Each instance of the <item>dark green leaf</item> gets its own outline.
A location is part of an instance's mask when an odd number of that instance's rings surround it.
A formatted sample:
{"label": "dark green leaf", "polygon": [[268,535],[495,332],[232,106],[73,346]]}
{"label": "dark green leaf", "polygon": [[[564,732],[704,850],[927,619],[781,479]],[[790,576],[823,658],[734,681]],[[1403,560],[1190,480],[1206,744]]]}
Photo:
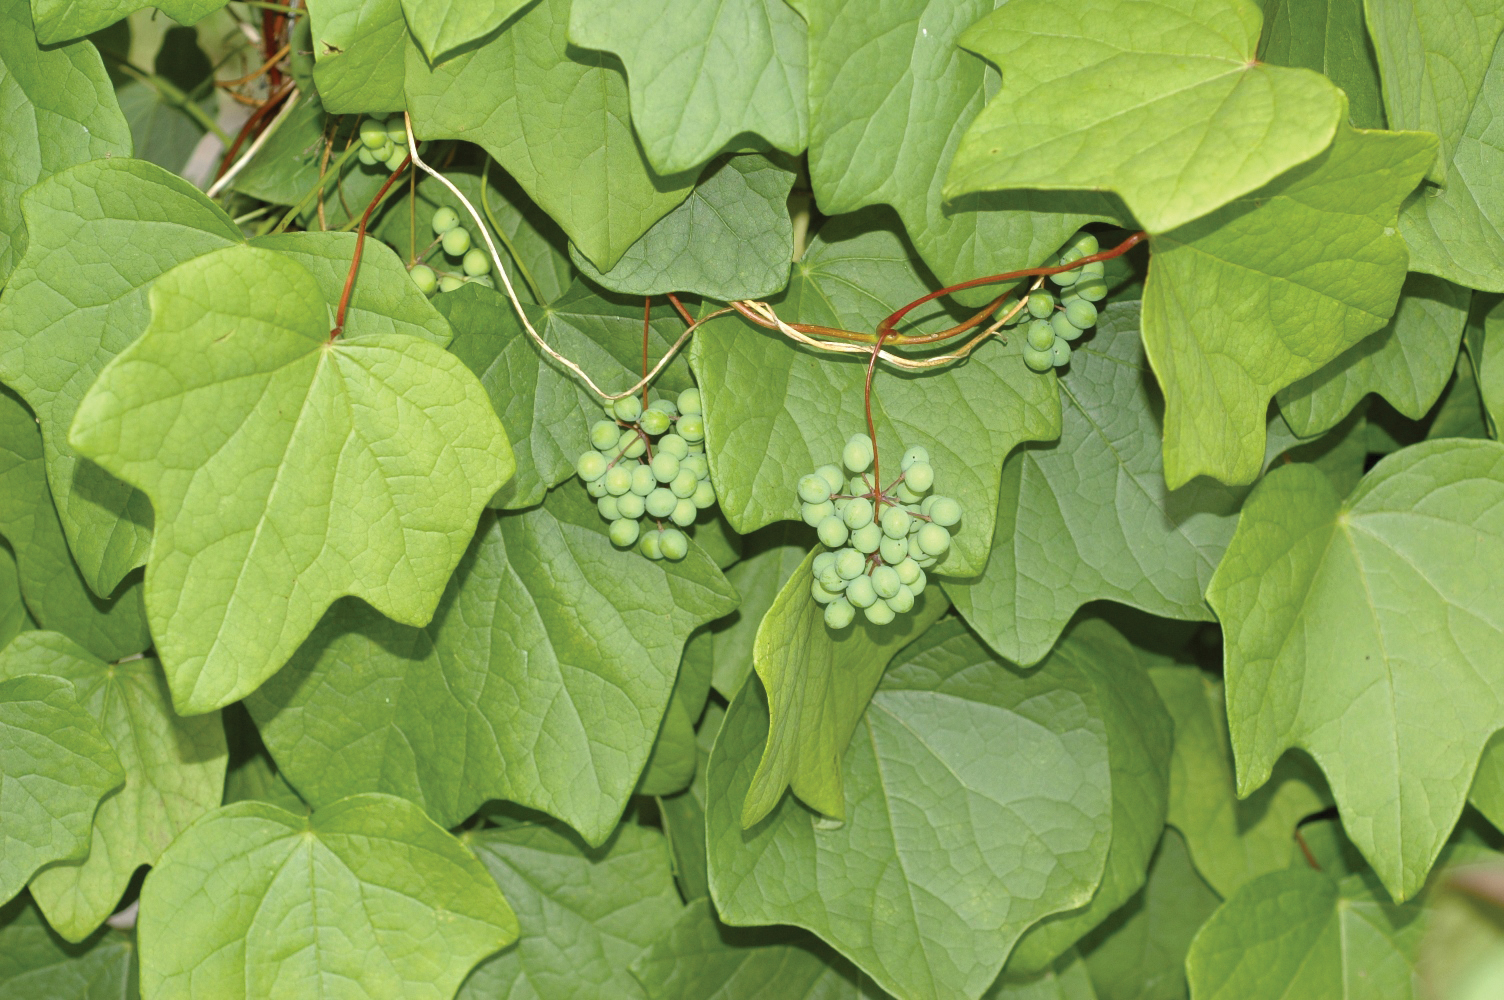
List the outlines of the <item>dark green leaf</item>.
{"label": "dark green leaf", "polygon": [[1349,119],[1356,128],[1380,129],[1385,127],[1378,68],[1365,23],[1362,0],[1264,0],[1265,21],[1261,60],[1281,66],[1302,67],[1324,74],[1345,91],[1349,101]]}
{"label": "dark green leaf", "polygon": [[728,701],[735,696],[753,669],[754,641],[762,621],[777,596],[815,543],[812,530],[800,523],[776,522],[746,538],[749,550],[744,559],[727,570],[727,578],[741,597],[740,607],[725,619],[713,624],[704,640],[713,646],[713,687]]}
{"label": "dark green leaf", "polygon": [[134,999],[136,949],[131,934],[106,929],[81,944],[68,944],[51,930],[25,895],[0,908],[0,1000],[109,1000]]}

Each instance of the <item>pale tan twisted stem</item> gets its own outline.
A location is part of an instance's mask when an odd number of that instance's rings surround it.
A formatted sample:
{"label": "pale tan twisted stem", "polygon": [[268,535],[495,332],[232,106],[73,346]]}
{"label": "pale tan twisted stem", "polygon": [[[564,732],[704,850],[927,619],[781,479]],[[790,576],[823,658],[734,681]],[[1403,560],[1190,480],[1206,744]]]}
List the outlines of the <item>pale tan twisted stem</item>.
{"label": "pale tan twisted stem", "polygon": [[473,205],[454,184],[441,173],[424,162],[418,153],[409,115],[404,112],[404,120],[410,157],[414,165],[445,186],[465,207],[485,241],[494,267],[504,286],[508,297],[519,320],[531,338],[545,354],[573,373],[592,391],[607,402],[634,395],[652,382],[699,326],[732,310],[727,308],[716,311],[692,323],[681,335],[646,376],[626,390],[616,393],[609,393],[600,388],[579,365],[552,348],[532,325],[523,308],[505,268],[489,229]]}

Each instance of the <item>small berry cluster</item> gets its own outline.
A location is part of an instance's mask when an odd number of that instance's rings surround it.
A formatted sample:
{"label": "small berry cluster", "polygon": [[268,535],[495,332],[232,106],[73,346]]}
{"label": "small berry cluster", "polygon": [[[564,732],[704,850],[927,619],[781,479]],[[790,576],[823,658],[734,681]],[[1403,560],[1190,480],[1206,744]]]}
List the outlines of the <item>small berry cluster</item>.
{"label": "small berry cluster", "polygon": [[459,258],[462,274],[436,268],[424,263],[415,262],[409,266],[409,272],[414,282],[424,294],[453,291],[468,282],[477,281],[492,288],[491,283],[487,276],[491,269],[491,262],[484,249],[473,245],[469,231],[461,225],[458,213],[450,207],[439,207],[433,214],[431,224],[436,239],[418,256],[420,261],[440,247],[449,258]]}
{"label": "small berry cluster", "polygon": [[390,171],[395,171],[402,163],[407,154],[407,134],[400,115],[395,118],[395,123],[389,127],[386,114],[373,113],[366,116],[359,129],[360,146],[357,152],[357,158],[363,164],[369,166],[383,165]]}
{"label": "small berry cluster", "polygon": [[[1071,343],[1096,324],[1099,315],[1095,303],[1105,298],[1104,264],[1095,260],[1078,268],[1051,275],[1049,280],[1062,290],[1059,298],[1043,287],[1030,292],[1027,301],[1028,323],[1023,358],[1028,367],[1038,373],[1067,365],[1071,355]],[[1059,256],[1055,263],[1068,264],[1099,251],[1099,243],[1092,234],[1082,233]]]}
{"label": "small berry cluster", "polygon": [[843,629],[853,622],[856,609],[861,609],[869,622],[880,626],[911,610],[927,583],[925,572],[949,551],[952,527],[962,518],[960,504],[948,497],[930,494],[935,476],[926,448],[915,445],[903,454],[900,476],[884,490],[867,472],[875,458],[870,438],[859,434],[851,436],[843,450],[843,463],[851,475],[849,481],[837,465],[825,465],[797,482],[804,521],[817,529],[820,541],[830,550],[815,557],[811,590],[814,599],[825,606],[824,621],[831,629]]}
{"label": "small berry cluster", "polygon": [[[625,548],[637,544],[642,554],[651,559],[681,560],[688,554],[688,540],[682,529],[693,524],[699,511],[711,507],[716,501],[704,448],[705,429],[700,392],[693,387],[679,394],[676,402],[665,398],[653,399],[645,410],[636,396],[617,399],[589,431],[593,449],[582,454],[576,464],[576,471],[597,504],[601,516],[610,522],[609,536],[615,545]],[[639,521],[646,514],[657,526],[643,532]]]}

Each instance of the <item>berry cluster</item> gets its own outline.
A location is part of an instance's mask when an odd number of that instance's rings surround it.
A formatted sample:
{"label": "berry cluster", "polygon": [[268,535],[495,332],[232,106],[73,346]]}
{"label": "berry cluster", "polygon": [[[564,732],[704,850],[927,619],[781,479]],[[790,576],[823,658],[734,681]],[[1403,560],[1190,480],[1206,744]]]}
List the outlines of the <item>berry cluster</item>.
{"label": "berry cluster", "polygon": [[813,559],[812,597],[825,606],[824,621],[833,630],[850,626],[859,607],[872,624],[882,625],[911,610],[927,583],[925,572],[949,551],[952,527],[961,520],[961,506],[952,498],[929,494],[935,477],[926,448],[915,445],[903,454],[900,476],[884,490],[867,472],[875,458],[869,437],[857,433],[845,443],[842,459],[851,476],[849,481],[837,465],[825,465],[797,482],[804,521],[817,529],[819,539],[829,550]]}
{"label": "berry cluster", "polygon": [[395,171],[401,164],[407,154],[407,134],[400,115],[389,128],[386,114],[373,113],[366,116],[359,129],[360,147],[357,152],[358,161],[368,166],[383,165],[390,171]]}
{"label": "berry cluster", "polygon": [[[1094,261],[1075,269],[1051,275],[1049,281],[1061,289],[1058,300],[1052,292],[1042,287],[1029,293],[1027,300],[1028,323],[1023,358],[1030,369],[1040,373],[1068,364],[1071,353],[1071,343],[1096,324],[1098,312],[1095,304],[1106,296],[1103,262]],[[1060,254],[1056,263],[1068,264],[1099,251],[1099,242],[1090,233],[1082,233]]]}
{"label": "berry cluster", "polygon": [[410,277],[425,294],[454,291],[466,282],[477,281],[490,287],[490,280],[486,277],[491,269],[491,261],[483,248],[472,245],[472,239],[468,230],[462,226],[457,212],[450,207],[439,207],[433,214],[431,223],[435,238],[419,257],[420,261],[440,247],[449,258],[459,258],[461,273],[437,268],[418,261],[409,266]]}
{"label": "berry cluster", "polygon": [[[601,516],[610,522],[609,536],[615,545],[625,548],[637,543],[641,553],[651,559],[682,560],[688,553],[688,540],[682,529],[694,524],[698,512],[716,503],[704,447],[705,430],[700,392],[693,387],[679,394],[677,402],[662,398],[652,400],[645,410],[636,396],[617,399],[589,431],[593,449],[582,454],[576,464],[576,471],[597,503]],[[639,520],[646,514],[657,526],[643,532]]]}

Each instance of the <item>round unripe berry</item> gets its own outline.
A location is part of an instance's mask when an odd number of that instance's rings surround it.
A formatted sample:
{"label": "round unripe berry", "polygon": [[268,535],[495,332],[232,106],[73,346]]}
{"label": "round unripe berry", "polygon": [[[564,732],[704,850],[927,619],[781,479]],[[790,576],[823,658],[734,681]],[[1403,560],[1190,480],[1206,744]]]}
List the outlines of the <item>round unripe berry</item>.
{"label": "round unripe berry", "polygon": [[853,531],[850,537],[850,544],[861,553],[870,554],[877,551],[884,537],[880,527],[874,522],[869,522],[864,526]]}
{"label": "round unripe berry", "polygon": [[881,524],[883,532],[888,538],[901,539],[907,536],[912,519],[906,510],[896,507],[890,507],[884,511]]}
{"label": "round unripe berry", "polygon": [[689,413],[681,416],[678,421],[677,428],[678,433],[689,443],[703,441],[705,436],[704,417],[698,413]]}
{"label": "round unripe berry", "polygon": [[948,528],[958,523],[962,515],[960,504],[954,499],[943,496],[935,496],[928,513],[933,523]]}
{"label": "round unripe berry", "polygon": [[1051,357],[1053,366],[1059,368],[1068,364],[1071,356],[1071,348],[1068,342],[1064,338],[1059,338],[1051,349]]}
{"label": "round unripe berry", "polygon": [[682,461],[689,453],[688,442],[678,434],[672,433],[663,436],[657,445],[658,452],[671,454]]}
{"label": "round unripe berry", "polygon": [[609,531],[609,537],[614,545],[625,548],[630,546],[638,540],[640,533],[640,524],[636,519],[622,518],[612,522]]}
{"label": "round unripe berry", "polygon": [[1029,314],[1037,319],[1046,319],[1053,313],[1055,305],[1055,297],[1048,289],[1040,288],[1029,293],[1027,304]]}
{"label": "round unripe berry", "polygon": [[632,480],[632,473],[630,469],[622,465],[616,465],[606,472],[605,479],[607,493],[613,496],[619,496],[629,492]]}
{"label": "round unripe berry", "polygon": [[640,400],[634,395],[620,397],[611,404],[613,413],[617,419],[625,423],[633,423],[637,421],[642,411]]}
{"label": "round unripe berry", "polygon": [[645,510],[645,504],[642,496],[634,492],[629,492],[616,498],[619,516],[634,519],[640,518]]}
{"label": "round unripe berry", "polygon": [[599,479],[607,473],[608,462],[605,456],[597,451],[588,451],[580,456],[576,465],[576,472],[584,482],[591,482]]}
{"label": "round unripe berry", "polygon": [[897,563],[894,567],[902,584],[907,585],[914,583],[922,573],[921,569],[913,559],[909,558]]}
{"label": "round unripe berry", "polygon": [[827,627],[837,630],[849,627],[853,622],[855,613],[850,603],[845,598],[839,598],[825,606],[824,620]]}
{"label": "round unripe berry", "polygon": [[1052,324],[1047,317],[1034,320],[1029,324],[1026,334],[1027,346],[1037,351],[1047,351],[1052,345],[1056,335]]}
{"label": "round unripe berry", "polygon": [[467,229],[458,226],[445,232],[441,238],[441,246],[446,254],[457,257],[464,255],[471,247],[471,238]]}
{"label": "round unripe berry", "polygon": [[645,508],[647,513],[657,519],[670,517],[679,500],[667,488],[657,487],[645,499]]}
{"label": "round unripe berry", "polygon": [[802,477],[798,482],[797,488],[800,497],[805,503],[818,504],[828,500],[832,492],[829,486],[823,478],[813,473]]}
{"label": "round unripe berry", "polygon": [[847,485],[847,492],[852,496],[864,496],[870,492],[870,488],[862,476],[854,476],[849,481]]}
{"label": "round unripe berry", "polygon": [[906,559],[909,551],[909,543],[907,538],[891,538],[885,537],[879,545],[879,554],[884,562],[890,565],[896,564]]}
{"label": "round unripe berry", "polygon": [[687,499],[693,496],[699,484],[699,480],[692,471],[681,467],[678,472],[668,484],[669,490],[681,499]]}
{"label": "round unripe berry", "polygon": [[849,581],[857,578],[863,574],[866,564],[865,558],[853,548],[846,548],[837,553],[835,565],[838,574],[844,579]]}
{"label": "round unripe berry", "polygon": [[[1061,310],[1051,319],[1050,324],[1056,340],[1063,339],[1067,341],[1073,341],[1081,336],[1082,331],[1072,324],[1065,312]],[[1050,347],[1053,349],[1053,339]]]}
{"label": "round unripe berry", "polygon": [[661,546],[662,531],[654,529],[644,532],[641,536],[639,543],[639,549],[643,555],[652,560],[658,560],[664,558]]}
{"label": "round unripe berry", "polygon": [[439,278],[439,291],[445,293],[452,292],[460,288],[464,283],[462,279],[453,275],[446,274]]}
{"label": "round unripe berry", "polygon": [[387,169],[394,171],[400,167],[407,156],[407,150],[405,146],[401,146],[393,145],[390,152],[384,162]]}
{"label": "round unripe berry", "polygon": [[459,217],[457,212],[452,208],[444,206],[435,210],[430,223],[435,234],[441,236],[459,225]]}
{"label": "round unripe berry", "polygon": [[[1068,287],[1076,283],[1079,279],[1079,275],[1078,271],[1073,269],[1050,275],[1049,280],[1058,286],[1062,287]],[[1062,263],[1069,263],[1071,262],[1062,258]]]}
{"label": "round unripe berry", "polygon": [[383,123],[372,119],[368,119],[360,125],[359,136],[360,140],[365,147],[372,150],[378,149],[384,146],[388,140],[385,127]]}
{"label": "round unripe berry", "polygon": [[648,408],[658,410],[671,416],[676,416],[679,411],[677,405],[674,401],[664,397],[660,397],[650,401]]}
{"label": "round unripe berry", "polygon": [[1071,325],[1082,331],[1090,328],[1096,324],[1098,316],[1098,311],[1092,303],[1083,299],[1079,299],[1069,303],[1064,310],[1064,314]]}
{"label": "round unripe berry", "polygon": [[845,478],[840,468],[833,464],[826,464],[817,469],[814,474],[823,479],[828,486],[831,494],[839,492],[845,484]]}
{"label": "round unripe berry", "polygon": [[843,513],[843,518],[848,528],[855,530],[872,523],[874,511],[872,502],[864,497],[857,497],[848,503]]}
{"label": "round unripe berry", "polygon": [[704,412],[701,394],[697,388],[692,387],[680,393],[677,402],[679,412],[686,415]]}
{"label": "round unripe berry", "polygon": [[694,523],[698,510],[690,499],[680,498],[677,502],[670,516],[672,522],[681,527],[687,527]]}
{"label": "round unripe berry", "polygon": [[1100,245],[1096,237],[1088,232],[1079,234],[1070,247],[1068,252],[1075,254],[1074,259],[1095,254],[1100,251]]}
{"label": "round unripe berry", "polygon": [[880,566],[874,570],[871,576],[872,584],[878,596],[886,599],[895,595],[902,584],[895,570],[889,566]]}
{"label": "round unripe berry", "polygon": [[656,436],[663,434],[673,424],[670,415],[661,410],[650,407],[641,414],[639,424],[646,433]]}
{"label": "round unripe berry", "polygon": [[858,608],[867,608],[877,601],[878,596],[869,576],[860,576],[849,583],[845,591],[845,597],[852,605]]}
{"label": "round unripe berry", "polygon": [[927,584],[927,578],[922,569],[916,566],[918,569],[918,575],[914,581],[905,583],[905,585],[911,592],[915,598],[919,597],[923,592]]}
{"label": "round unripe berry", "polygon": [[916,535],[918,546],[925,554],[937,558],[948,550],[951,541],[949,533],[942,526],[932,523],[923,527]]}
{"label": "round unripe berry", "polygon": [[632,481],[631,492],[640,497],[645,497],[657,487],[657,481],[650,467],[646,465],[639,464],[632,469]]}
{"label": "round unripe berry", "polygon": [[909,587],[901,584],[893,596],[886,598],[887,605],[897,614],[905,614],[912,610],[916,599]]}
{"label": "round unripe berry", "polygon": [[[1084,265],[1079,269],[1083,279],[1078,280],[1077,287],[1087,278],[1102,277],[1105,275],[1105,265],[1103,261],[1093,261]],[[1078,288],[1073,290],[1078,291]]]}
{"label": "round unripe berry", "polygon": [[652,472],[659,483],[667,484],[674,480],[680,470],[680,461],[678,457],[670,453],[660,450],[654,457],[651,463]]}
{"label": "round unripe berry", "polygon": [[917,462],[930,462],[930,457],[926,448],[921,445],[915,445],[908,448],[902,456],[900,466],[902,471],[906,471]]}
{"label": "round unripe berry", "polygon": [[870,623],[881,626],[889,624],[896,618],[895,613],[884,600],[879,600],[864,609],[864,615]]}
{"label": "round unripe berry", "polygon": [[621,432],[616,447],[617,452],[626,458],[637,458],[643,455],[646,449],[646,443],[636,430],[629,429]]}
{"label": "round unripe berry", "polygon": [[416,264],[411,269],[409,273],[415,285],[426,295],[431,295],[437,290],[438,279],[433,269],[423,264]]}
{"label": "round unripe berry", "polygon": [[620,429],[614,421],[606,420],[598,420],[591,427],[589,436],[592,446],[598,450],[605,451],[617,444],[620,434]]}
{"label": "round unripe berry", "polygon": [[663,529],[662,537],[660,541],[661,548],[664,558],[674,561],[682,560],[688,554],[688,538],[683,532],[673,528]]}
{"label": "round unripe berry", "polygon": [[1082,279],[1072,290],[1083,300],[1097,302],[1106,297],[1107,289],[1105,281],[1099,276],[1092,276]]}
{"label": "round unripe berry", "polygon": [[617,498],[613,496],[608,495],[601,498],[597,501],[598,512],[602,518],[608,521],[613,521],[622,516],[619,511]]}
{"label": "round unripe berry", "polygon": [[822,584],[818,578],[811,581],[811,596],[818,604],[825,605],[829,604],[840,596],[839,592],[832,592],[826,589]]}
{"label": "round unripe berry", "polygon": [[899,482],[894,489],[894,497],[904,504],[914,504],[919,502],[923,499],[922,495],[914,491],[904,482]]}
{"label": "round unripe berry", "polygon": [[386,134],[387,139],[395,144],[405,148],[407,143],[407,133],[404,125],[399,121],[397,124],[387,129]]}
{"label": "round unripe berry", "polygon": [[827,567],[834,567],[836,559],[836,553],[829,551],[817,554],[812,561],[812,574],[818,577]]}
{"label": "round unripe berry", "polygon": [[587,494],[595,500],[607,495],[604,482],[604,476],[586,483]]}
{"label": "round unripe berry", "polygon": [[708,462],[704,454],[691,454],[680,457],[681,467],[691,470],[695,475],[697,479],[705,479],[709,476]]}
{"label": "round unripe berry", "polygon": [[484,250],[478,247],[474,247],[465,253],[462,262],[462,268],[466,274],[473,277],[487,274],[491,269],[491,260]]}
{"label": "round unripe berry", "polygon": [[934,472],[932,466],[927,463],[915,463],[905,474],[905,481],[915,493],[923,494],[929,491],[933,485],[934,479]]}
{"label": "round unripe berry", "polygon": [[801,511],[802,517],[806,524],[816,528],[827,518],[835,515],[836,511],[834,503],[828,500],[817,504],[805,503],[801,505]]}
{"label": "round unripe berry", "polygon": [[698,509],[707,509],[715,503],[716,495],[712,483],[707,479],[700,479],[697,484],[691,499]]}
{"label": "round unripe berry", "polygon": [[375,166],[379,161],[370,148],[363,145],[357,149],[357,158],[360,163],[366,166]]}
{"label": "round unripe berry", "polygon": [[1036,372],[1044,372],[1050,370],[1053,360],[1051,351],[1039,351],[1026,346],[1022,352],[1024,363],[1032,370]]}
{"label": "round unripe berry", "polygon": [[832,516],[824,519],[817,527],[817,534],[821,543],[830,548],[837,548],[845,544],[849,535],[849,530],[840,517]]}
{"label": "round unripe berry", "polygon": [[846,579],[840,576],[833,563],[824,567],[816,576],[823,587],[831,593],[838,593],[844,590],[847,584]]}
{"label": "round unripe berry", "polygon": [[842,458],[847,469],[854,473],[863,473],[871,466],[874,456],[872,444],[870,440],[866,435],[856,434],[849,438],[843,449]]}

